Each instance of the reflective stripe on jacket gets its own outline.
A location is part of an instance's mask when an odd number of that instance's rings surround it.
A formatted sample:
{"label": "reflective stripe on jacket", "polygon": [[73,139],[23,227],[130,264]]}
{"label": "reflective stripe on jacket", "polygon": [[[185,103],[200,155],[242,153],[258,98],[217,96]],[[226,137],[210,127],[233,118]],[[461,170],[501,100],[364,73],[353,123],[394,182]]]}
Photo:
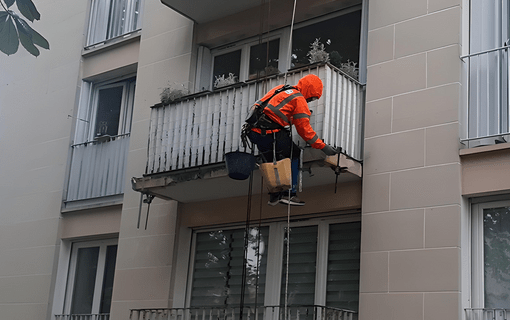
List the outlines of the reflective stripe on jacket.
{"label": "reflective stripe on jacket", "polygon": [[[308,75],[301,79],[295,89],[291,89],[283,91],[272,98],[264,110],[264,113],[273,121],[285,127],[291,124],[294,125],[299,135],[309,144],[314,148],[319,149],[324,148],[325,144],[318,136],[310,124],[310,118],[311,114],[306,99],[314,97],[320,98],[322,91],[322,83],[318,77],[312,75]],[[282,87],[282,84],[272,89],[260,100],[255,104],[258,104],[272,96],[275,90]]]}

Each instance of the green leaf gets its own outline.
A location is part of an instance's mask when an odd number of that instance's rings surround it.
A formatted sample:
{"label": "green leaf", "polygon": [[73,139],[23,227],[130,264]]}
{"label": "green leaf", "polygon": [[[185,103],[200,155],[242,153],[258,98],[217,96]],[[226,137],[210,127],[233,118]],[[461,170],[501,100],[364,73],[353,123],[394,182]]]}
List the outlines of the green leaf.
{"label": "green leaf", "polygon": [[7,5],[7,9],[8,8],[14,4],[15,0],[5,0],[5,4]]}
{"label": "green leaf", "polygon": [[29,21],[33,22],[34,19],[39,21],[40,17],[40,13],[37,10],[32,0],[16,0],[17,6],[19,10]]}
{"label": "green leaf", "polygon": [[[31,39],[32,39],[33,43],[45,49],[49,49],[49,44],[47,40],[40,34],[32,28],[30,26],[27,22],[20,18],[17,19],[26,32],[29,34]],[[18,29],[20,28],[18,25]]]}
{"label": "green leaf", "polygon": [[16,53],[18,49],[19,45],[18,33],[17,32],[14,24],[10,15],[2,11],[0,14],[0,51],[8,55]]}
{"label": "green leaf", "polygon": [[24,48],[32,55],[37,57],[40,53],[40,52],[35,46],[33,42],[31,34],[29,33],[23,24],[24,21],[18,18],[19,19],[15,19],[15,20],[19,35],[19,39]]}

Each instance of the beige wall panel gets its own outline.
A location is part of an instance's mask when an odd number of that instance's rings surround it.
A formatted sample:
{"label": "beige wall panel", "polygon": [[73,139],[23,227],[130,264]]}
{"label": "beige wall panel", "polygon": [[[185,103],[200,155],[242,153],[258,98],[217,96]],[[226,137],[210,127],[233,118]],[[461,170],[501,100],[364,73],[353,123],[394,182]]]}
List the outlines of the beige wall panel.
{"label": "beige wall panel", "polygon": [[460,45],[453,45],[450,46],[427,52],[427,86],[432,87],[450,83],[457,83],[461,81],[461,67],[463,63],[460,59]]}
{"label": "beige wall panel", "polygon": [[461,319],[461,304],[460,293],[456,292],[450,293],[424,293],[424,320],[436,320],[443,319],[447,320],[452,319]]}
{"label": "beige wall panel", "polygon": [[458,204],[460,200],[460,166],[455,164],[447,165],[415,169],[391,173],[391,193],[390,208],[393,210],[445,205],[454,204]]}
{"label": "beige wall panel", "polygon": [[18,304],[2,305],[0,311],[2,315],[5,319],[12,320],[21,320],[34,319],[34,317],[42,317],[39,319],[44,319],[47,312],[48,305],[45,303],[36,304],[30,303],[16,303]]}
{"label": "beige wall panel", "polygon": [[420,249],[424,247],[424,209],[416,209],[414,210],[408,210],[393,212],[378,213],[363,216],[363,230],[362,234],[363,252],[384,251],[410,249]]}
{"label": "beige wall panel", "polygon": [[430,13],[432,12],[441,10],[456,6],[460,6],[461,4],[461,0],[428,0],[428,12]]}
{"label": "beige wall panel", "polygon": [[374,0],[369,2],[369,30],[371,30],[417,17],[427,13],[427,0],[416,0],[412,1],[404,0]]}
{"label": "beige wall panel", "polygon": [[415,294],[411,293],[407,294],[400,294],[382,293],[374,294],[360,293],[360,320],[367,320],[373,319],[382,320],[423,320],[423,294]]}
{"label": "beige wall panel", "polygon": [[395,28],[394,24],[389,26],[369,31],[368,40],[367,65],[372,65],[394,59],[394,47],[395,43],[394,40]]}
{"label": "beige wall panel", "polygon": [[460,7],[456,7],[400,23],[395,26],[395,56],[397,58],[414,54],[458,43],[460,42]]}
{"label": "beige wall panel", "polygon": [[[27,303],[40,303],[43,301],[48,302],[48,293],[50,292],[51,274],[36,274],[34,275],[27,275],[7,277],[0,277],[0,297],[0,305],[8,304]],[[45,317],[41,315],[34,315],[32,318]],[[53,256],[51,256],[51,260],[53,260]]]}
{"label": "beige wall panel", "polygon": [[[374,293],[379,292],[388,292],[388,270],[389,252],[370,252],[370,253],[361,253],[360,272],[360,293],[370,292]],[[363,233],[365,233],[364,229],[366,225],[363,225]]]}
{"label": "beige wall panel", "polygon": [[[131,128],[131,132],[133,133],[130,138],[130,150],[142,149],[146,149],[148,145],[148,139],[150,123],[150,118],[145,118],[147,119],[142,119],[132,123]],[[147,161],[147,154],[143,160],[138,158],[137,161],[133,161],[138,165],[139,164]],[[138,170],[142,171],[139,176],[145,173],[143,168],[138,167]]]}
{"label": "beige wall panel", "polygon": [[415,130],[396,134],[388,135],[367,139],[365,139],[364,172],[367,175],[381,173],[398,170],[420,167],[424,166],[425,160],[425,130]]}
{"label": "beige wall panel", "polygon": [[144,9],[144,17],[148,17],[143,20],[143,40],[159,36],[164,33],[178,29],[184,26],[193,25],[192,21],[171,9],[165,5],[161,5],[146,5]]}
{"label": "beige wall panel", "polygon": [[109,71],[115,70],[127,66],[133,65],[137,63],[139,58],[140,44],[139,40],[134,40],[125,43],[121,46],[113,46],[102,50],[95,54],[89,54],[83,57],[82,74],[84,79],[99,75]]}
{"label": "beige wall panel", "polygon": [[461,207],[458,205],[444,207],[428,208],[425,209],[425,247],[429,248],[452,247],[460,247],[461,229]]}
{"label": "beige wall panel", "polygon": [[[58,226],[59,218],[55,216],[54,218],[41,220],[29,221],[19,223],[4,225],[0,225],[0,251],[5,249],[12,250],[33,247],[55,245],[57,244],[57,236],[59,229],[59,224]],[[2,205],[2,211],[4,208]]]}
{"label": "beige wall panel", "polygon": [[392,98],[387,99],[374,101],[366,104],[365,111],[366,118],[365,123],[365,138],[369,138],[380,135],[387,134],[391,133],[392,109]]}
{"label": "beige wall panel", "polygon": [[120,230],[121,210],[123,209],[119,206],[112,206],[99,209],[86,210],[68,213],[64,213],[61,228],[61,239],[69,239],[92,236],[98,236],[110,234],[118,234]]}
{"label": "beige wall panel", "polygon": [[408,130],[458,121],[458,111],[460,95],[460,84],[452,84],[443,86],[414,92],[394,97],[393,104],[393,132]]}
{"label": "beige wall panel", "polygon": [[[140,49],[140,55],[144,57],[143,61],[143,65],[151,64],[165,60],[171,57],[177,57],[189,53],[192,47],[193,25],[189,23],[183,27],[160,34],[147,39],[144,38],[142,47]],[[160,68],[159,72],[162,72]],[[187,66],[189,69],[189,64]]]}
{"label": "beige wall panel", "polygon": [[426,292],[449,291],[460,291],[460,248],[446,248],[444,249],[430,249],[406,251],[398,251],[390,252],[389,257],[389,290],[393,292]]}
{"label": "beige wall panel", "polygon": [[426,85],[426,54],[424,53],[370,66],[367,68],[367,89],[366,96],[367,102],[413,91],[424,89]]}
{"label": "beige wall panel", "polygon": [[[56,191],[48,192],[42,192],[26,195],[4,193],[5,198],[1,200],[3,212],[10,212],[16,214],[4,215],[2,218],[2,224],[7,226],[14,224],[52,219],[57,224],[59,223],[54,219],[58,219],[61,206],[62,196],[62,190],[57,189]],[[18,234],[14,239],[17,239]]]}
{"label": "beige wall panel", "polygon": [[459,130],[459,126],[458,121],[450,124],[426,128],[425,143],[426,147],[425,152],[425,165],[428,166],[449,163],[459,163],[460,159],[459,158],[458,151],[461,146],[458,136]]}
{"label": "beige wall panel", "polygon": [[[334,185],[329,185],[319,186],[303,190],[299,197],[306,201],[306,205],[302,207],[293,207],[291,214],[293,216],[308,214],[357,209],[361,208],[361,183],[357,182],[350,182],[352,183],[339,184],[336,195],[334,192]],[[190,227],[239,222],[244,222],[246,218],[247,197],[239,197],[209,201],[182,204],[182,208],[180,212],[182,221],[182,225]],[[276,206],[272,207],[267,205],[268,196],[264,193],[263,198],[261,218],[263,219],[283,217],[287,217],[287,210],[283,210],[283,206]],[[260,195],[252,195],[252,212],[251,216],[252,220],[259,219],[258,213],[260,209]]]}
{"label": "beige wall panel", "polygon": [[168,234],[164,235],[128,238],[123,238],[122,243],[119,247],[117,263],[120,269],[130,269],[150,267],[160,267],[172,265],[173,243],[175,235],[173,234]]}
{"label": "beige wall panel", "polygon": [[[170,285],[170,280],[171,266],[165,266],[163,267],[153,267],[130,269],[116,269],[114,288],[112,301],[120,301],[120,302],[128,300],[132,301],[155,300],[165,301],[168,297]],[[134,307],[135,303],[130,304]]]}
{"label": "beige wall panel", "polygon": [[[506,144],[504,145],[496,145],[503,149],[487,152],[473,153],[461,155],[462,171],[462,195],[481,195],[493,193],[504,192],[510,190],[510,150]],[[493,148],[487,147],[482,147],[472,151],[481,151],[490,150]]]}
{"label": "beige wall panel", "polygon": [[133,202],[136,202],[136,206],[129,208],[124,208],[123,212],[121,230],[121,238],[146,237],[158,236],[172,234],[175,232],[175,222],[177,207],[177,201],[172,201],[163,200],[156,198],[154,199],[150,207],[147,229],[145,231],[145,225],[147,214],[147,204],[143,204],[141,214],[140,228],[137,229],[139,209],[140,194],[130,191]]}
{"label": "beige wall panel", "polygon": [[51,246],[44,246],[25,248],[21,248],[14,250],[0,250],[0,256],[2,257],[0,260],[0,277],[19,276],[23,276],[35,274],[51,274],[53,270],[53,259],[47,259],[47,257],[52,257],[55,251],[55,245]]}
{"label": "beige wall panel", "polygon": [[389,198],[390,190],[390,174],[381,174],[377,175],[365,175],[363,181],[363,204],[362,208],[364,213],[378,212],[383,211],[388,211],[390,208],[390,202]]}

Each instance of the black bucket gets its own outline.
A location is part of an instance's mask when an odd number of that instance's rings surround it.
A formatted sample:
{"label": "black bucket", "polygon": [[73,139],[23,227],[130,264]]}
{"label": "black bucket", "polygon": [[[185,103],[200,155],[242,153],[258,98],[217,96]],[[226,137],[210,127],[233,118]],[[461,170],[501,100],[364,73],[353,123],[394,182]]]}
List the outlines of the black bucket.
{"label": "black bucket", "polygon": [[243,180],[247,179],[250,175],[255,166],[256,158],[253,154],[237,151],[231,152],[225,154],[226,165],[229,177],[236,180]]}

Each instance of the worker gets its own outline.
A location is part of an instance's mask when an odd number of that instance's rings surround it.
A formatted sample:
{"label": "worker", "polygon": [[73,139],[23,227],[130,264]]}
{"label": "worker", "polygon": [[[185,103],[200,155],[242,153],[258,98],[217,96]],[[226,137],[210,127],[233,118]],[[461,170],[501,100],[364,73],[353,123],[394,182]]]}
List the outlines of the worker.
{"label": "worker", "polygon": [[256,144],[265,162],[273,162],[273,148],[275,148],[277,161],[286,158],[291,158],[292,178],[292,186],[289,196],[289,191],[269,193],[270,197],[268,204],[273,206],[279,203],[302,206],[306,203],[297,197],[296,189],[298,177],[298,169],[300,150],[298,146],[292,142],[291,131],[291,125],[295,126],[297,132],[312,148],[321,149],[327,156],[338,154],[340,149],[324,143],[310,125],[310,120],[311,113],[307,103],[318,99],[322,96],[323,86],[322,82],[318,76],[310,74],[300,79],[296,87],[289,87],[275,95],[283,85],[278,86],[270,90],[261,100],[257,101],[254,105],[260,105],[263,101],[269,100],[262,112],[268,125],[253,125],[247,135],[251,142]]}

